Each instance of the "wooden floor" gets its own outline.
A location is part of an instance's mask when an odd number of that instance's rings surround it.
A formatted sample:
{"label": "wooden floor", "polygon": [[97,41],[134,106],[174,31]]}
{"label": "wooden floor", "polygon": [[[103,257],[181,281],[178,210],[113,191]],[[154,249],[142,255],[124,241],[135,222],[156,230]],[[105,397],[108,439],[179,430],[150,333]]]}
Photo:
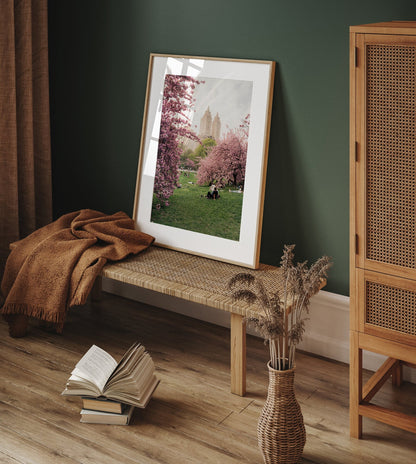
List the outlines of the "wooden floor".
{"label": "wooden floor", "polygon": [[[260,339],[247,337],[247,396],[242,398],[229,393],[229,330],[162,310],[104,294],[102,302],[71,310],[63,335],[52,334],[32,323],[29,335],[23,339],[10,339],[5,322],[0,321],[0,463],[72,464],[77,463],[104,464],[161,463],[172,464],[195,463],[262,463],[262,457],[257,447],[256,424],[267,390],[267,350]],[[364,441],[350,439],[348,429],[348,366],[299,353],[297,357],[296,386],[297,396],[303,411],[307,435],[303,463],[411,464],[416,462],[416,435],[369,420],[364,419]],[[152,354],[161,383],[146,410],[136,410],[131,426],[117,426],[83,424],[79,423],[80,399],[59,396],[72,368],[88,348],[94,343],[111,353],[117,360],[135,340],[141,341]],[[416,385],[405,383],[401,389],[392,388],[390,381],[375,399],[382,405],[394,404],[401,409],[416,412]]]}

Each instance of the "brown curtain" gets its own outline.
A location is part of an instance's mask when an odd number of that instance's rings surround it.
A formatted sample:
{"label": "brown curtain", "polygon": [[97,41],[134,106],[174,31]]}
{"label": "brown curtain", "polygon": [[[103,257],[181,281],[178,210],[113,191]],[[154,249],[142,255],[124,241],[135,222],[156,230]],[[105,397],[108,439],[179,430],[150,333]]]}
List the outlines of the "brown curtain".
{"label": "brown curtain", "polygon": [[8,254],[10,243],[24,237],[36,229],[50,222],[52,217],[50,132],[49,107],[47,0],[0,0],[0,277]]}

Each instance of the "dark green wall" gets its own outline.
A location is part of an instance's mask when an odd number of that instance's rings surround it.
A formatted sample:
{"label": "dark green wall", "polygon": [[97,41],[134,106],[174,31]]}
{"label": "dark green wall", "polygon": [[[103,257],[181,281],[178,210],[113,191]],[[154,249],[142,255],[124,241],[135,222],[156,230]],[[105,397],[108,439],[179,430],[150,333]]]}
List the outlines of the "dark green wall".
{"label": "dark green wall", "polygon": [[284,243],[297,243],[297,259],[314,260],[322,254],[332,255],[334,263],[326,290],[348,295],[348,25],[400,19],[416,19],[416,2],[409,0],[240,0],[49,0],[50,72],[54,202],[54,216],[81,208],[94,208],[109,213],[121,210],[132,213],[149,54],[153,52],[235,58],[276,60],[277,64],[264,213],[261,262],[278,264]]}

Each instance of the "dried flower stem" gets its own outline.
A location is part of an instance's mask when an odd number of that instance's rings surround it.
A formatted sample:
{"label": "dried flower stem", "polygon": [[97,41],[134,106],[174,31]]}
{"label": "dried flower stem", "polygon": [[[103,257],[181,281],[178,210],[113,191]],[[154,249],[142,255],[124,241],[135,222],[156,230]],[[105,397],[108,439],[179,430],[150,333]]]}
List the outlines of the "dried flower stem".
{"label": "dried flower stem", "polygon": [[317,260],[308,270],[306,262],[294,265],[293,261],[294,255],[293,251],[294,245],[286,245],[280,263],[284,278],[283,297],[277,292],[269,295],[260,279],[249,273],[241,273],[234,276],[229,283],[229,287],[235,300],[242,300],[252,304],[257,303],[264,312],[257,317],[247,319],[258,331],[269,344],[271,366],[275,369],[284,370],[294,368],[296,346],[302,339],[305,326],[306,315],[309,311],[310,299],[319,289],[322,281],[326,276],[331,263],[329,258],[325,256]]}

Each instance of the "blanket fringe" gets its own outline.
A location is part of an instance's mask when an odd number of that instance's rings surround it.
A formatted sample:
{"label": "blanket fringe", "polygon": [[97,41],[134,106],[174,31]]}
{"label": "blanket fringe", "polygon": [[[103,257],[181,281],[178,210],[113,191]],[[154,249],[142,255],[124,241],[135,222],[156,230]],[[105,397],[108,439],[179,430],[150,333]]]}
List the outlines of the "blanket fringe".
{"label": "blanket fringe", "polygon": [[17,303],[7,303],[0,309],[0,313],[4,315],[13,314],[23,314],[27,316],[39,319],[56,324],[58,327],[62,326],[65,318],[65,314],[57,313],[53,313],[46,311],[43,307],[34,305],[23,304]]}

